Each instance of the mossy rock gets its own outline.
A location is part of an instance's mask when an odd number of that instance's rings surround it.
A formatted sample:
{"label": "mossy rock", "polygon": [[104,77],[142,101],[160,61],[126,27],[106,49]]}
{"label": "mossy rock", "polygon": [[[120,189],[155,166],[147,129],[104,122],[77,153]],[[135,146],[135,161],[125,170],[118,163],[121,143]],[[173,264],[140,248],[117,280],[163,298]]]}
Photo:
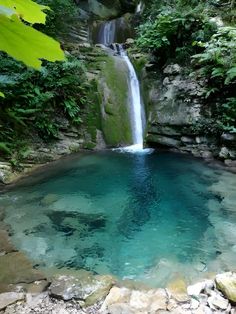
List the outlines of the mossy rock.
{"label": "mossy rock", "polygon": [[89,6],[89,11],[95,15],[102,19],[108,19],[117,17],[121,12],[121,6],[119,0],[115,0],[111,2],[111,1],[104,0],[100,1],[94,0],[88,0]]}
{"label": "mossy rock", "polygon": [[130,122],[128,82],[128,70],[125,62],[119,57],[111,56],[107,56],[102,63],[101,76],[99,82],[99,93],[101,101],[102,121],[102,129],[106,144],[110,146],[117,146],[131,144],[132,142],[132,134]]}

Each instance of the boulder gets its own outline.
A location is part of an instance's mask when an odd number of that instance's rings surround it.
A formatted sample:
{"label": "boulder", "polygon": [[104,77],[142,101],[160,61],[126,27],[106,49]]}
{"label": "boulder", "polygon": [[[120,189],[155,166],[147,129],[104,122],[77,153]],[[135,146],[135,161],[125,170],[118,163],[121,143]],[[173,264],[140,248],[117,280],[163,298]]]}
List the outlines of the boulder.
{"label": "boulder", "polygon": [[158,313],[167,310],[167,306],[168,302],[166,290],[162,289],[142,290],[132,290],[124,288],[113,287],[108,295],[105,300],[101,308],[100,313],[104,314],[113,313],[121,313],[119,314],[126,313],[133,313],[137,314],[152,313]]}
{"label": "boulder", "polygon": [[224,310],[224,311],[228,308],[229,304],[229,301],[218,294],[216,292],[215,294],[209,297],[208,299],[208,303],[211,309],[216,310]]}
{"label": "boulder", "polygon": [[0,296],[0,310],[4,310],[7,306],[17,302],[17,301],[24,300],[24,294],[22,293],[11,292],[7,292],[5,293],[1,293]]}
{"label": "boulder", "polygon": [[52,283],[49,289],[50,295],[67,301],[72,299],[76,299],[85,301],[85,305],[88,306],[94,304],[98,301],[106,297],[114,283],[113,277],[108,275],[104,276],[94,275],[89,272],[80,270],[77,275],[73,276],[60,275],[55,277],[52,281]]}
{"label": "boulder", "polygon": [[223,294],[226,297],[232,302],[236,302],[236,273],[232,272],[228,272],[226,273],[220,274],[216,276],[215,280],[217,289],[219,289]]}
{"label": "boulder", "polygon": [[187,291],[188,295],[196,297],[200,295],[200,294],[205,288],[205,283],[203,282],[199,282],[201,283],[197,283],[193,285],[187,287]]}
{"label": "boulder", "polygon": [[181,70],[181,67],[177,64],[172,64],[168,65],[164,70],[163,73],[167,75],[176,75],[180,74]]}

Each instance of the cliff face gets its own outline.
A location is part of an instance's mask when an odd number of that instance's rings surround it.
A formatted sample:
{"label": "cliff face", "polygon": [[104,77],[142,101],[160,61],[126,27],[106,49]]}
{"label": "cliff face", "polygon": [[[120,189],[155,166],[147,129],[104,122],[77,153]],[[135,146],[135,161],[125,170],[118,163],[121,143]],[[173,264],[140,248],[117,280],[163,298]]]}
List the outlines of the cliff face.
{"label": "cliff face", "polygon": [[227,133],[219,134],[210,133],[204,130],[203,125],[207,125],[206,112],[209,118],[211,115],[211,107],[206,107],[203,95],[204,81],[196,81],[188,75],[184,74],[185,69],[176,64],[170,64],[161,71],[148,70],[148,66],[146,66],[146,70],[142,71],[141,77],[141,81],[148,119],[148,123],[146,141],[149,146],[163,146],[169,148],[173,148],[181,152],[189,152],[195,156],[209,159],[214,158],[223,160],[227,166],[236,167],[236,135]]}

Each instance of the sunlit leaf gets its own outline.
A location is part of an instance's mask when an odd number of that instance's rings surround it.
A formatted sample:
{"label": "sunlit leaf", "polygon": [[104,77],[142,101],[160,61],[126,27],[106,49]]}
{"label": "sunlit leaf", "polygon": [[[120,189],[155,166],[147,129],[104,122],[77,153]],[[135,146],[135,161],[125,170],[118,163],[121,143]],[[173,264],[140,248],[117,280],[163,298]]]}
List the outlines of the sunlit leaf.
{"label": "sunlit leaf", "polygon": [[46,14],[42,11],[48,9],[49,9],[49,7],[42,5],[40,5],[30,0],[0,0],[0,6],[12,11],[26,21],[33,24],[36,23],[41,23],[45,24],[46,18]]}
{"label": "sunlit leaf", "polygon": [[10,19],[3,15],[0,15],[0,50],[7,53],[16,59],[24,62],[28,66],[30,66],[36,69],[40,68],[42,61],[39,59],[45,59],[49,61],[56,61],[65,60],[64,54],[60,47],[59,43],[53,39],[38,31],[31,27],[26,25],[20,21],[17,17]]}
{"label": "sunlit leaf", "polygon": [[4,95],[1,91],[0,93],[0,97],[6,98],[5,97]]}

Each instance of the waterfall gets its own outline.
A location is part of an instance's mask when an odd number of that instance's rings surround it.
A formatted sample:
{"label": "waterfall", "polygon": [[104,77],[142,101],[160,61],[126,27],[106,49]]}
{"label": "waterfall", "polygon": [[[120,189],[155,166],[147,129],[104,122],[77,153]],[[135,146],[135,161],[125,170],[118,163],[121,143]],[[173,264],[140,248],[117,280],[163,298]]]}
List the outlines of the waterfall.
{"label": "waterfall", "polygon": [[140,86],[138,78],[134,68],[126,52],[121,44],[117,44],[113,43],[115,36],[115,20],[111,20],[113,21],[106,22],[102,27],[99,34],[100,42],[114,50],[119,57],[122,58],[127,65],[128,71],[129,91],[130,109],[131,127],[132,133],[133,145],[121,149],[124,151],[135,152],[151,152],[151,150],[143,149],[143,127],[145,119],[144,114],[141,97]]}
{"label": "waterfall", "polygon": [[99,37],[98,39],[99,43],[103,44],[107,46],[108,46],[113,43],[115,39],[116,27],[116,20],[113,20],[106,22],[102,24],[98,35]]}
{"label": "waterfall", "polygon": [[123,48],[122,45],[118,45],[119,47],[119,51],[120,55],[127,65],[129,73],[129,90],[130,94],[129,96],[131,108],[130,107],[131,115],[131,123],[133,142],[133,149],[143,149],[143,133],[142,110],[142,103],[141,99],[140,86],[138,78],[134,68],[127,54]]}
{"label": "waterfall", "polygon": [[136,13],[140,13],[142,9],[142,2],[139,2],[136,9]]}

